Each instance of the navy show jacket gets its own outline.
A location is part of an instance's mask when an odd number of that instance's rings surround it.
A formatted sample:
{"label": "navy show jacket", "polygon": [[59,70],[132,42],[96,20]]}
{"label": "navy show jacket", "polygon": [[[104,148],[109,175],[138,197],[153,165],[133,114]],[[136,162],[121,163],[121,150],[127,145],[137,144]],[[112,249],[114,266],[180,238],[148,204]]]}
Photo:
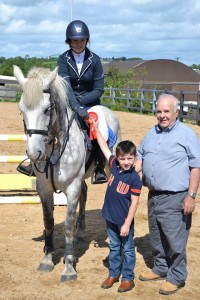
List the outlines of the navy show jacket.
{"label": "navy show jacket", "polygon": [[[58,61],[58,74],[65,79],[65,81],[69,83],[73,90],[76,98],[80,105],[85,106],[91,107],[95,105],[100,105],[100,98],[104,91],[104,77],[102,65],[99,56],[98,56],[92,52],[87,48],[85,48],[85,55],[84,60],[80,74],[79,75],[75,60],[72,53],[72,49],[68,50],[59,56]],[[75,106],[71,102],[72,107]]]}

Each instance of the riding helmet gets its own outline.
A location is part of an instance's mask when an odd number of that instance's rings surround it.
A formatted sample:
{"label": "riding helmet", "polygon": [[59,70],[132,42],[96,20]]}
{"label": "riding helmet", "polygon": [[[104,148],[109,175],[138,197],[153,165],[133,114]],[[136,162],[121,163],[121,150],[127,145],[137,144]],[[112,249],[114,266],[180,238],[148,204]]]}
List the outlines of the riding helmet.
{"label": "riding helmet", "polygon": [[66,34],[66,38],[65,42],[69,44],[69,43],[71,39],[78,40],[85,39],[89,40],[90,35],[89,30],[86,24],[82,21],[78,20],[73,20],[75,21],[70,22],[68,26],[67,25]]}

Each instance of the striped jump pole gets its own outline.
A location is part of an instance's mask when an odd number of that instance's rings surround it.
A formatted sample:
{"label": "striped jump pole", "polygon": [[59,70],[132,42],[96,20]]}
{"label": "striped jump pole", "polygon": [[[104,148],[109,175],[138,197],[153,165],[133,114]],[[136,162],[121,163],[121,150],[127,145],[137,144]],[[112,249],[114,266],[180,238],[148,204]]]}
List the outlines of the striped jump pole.
{"label": "striped jump pole", "polygon": [[[0,204],[37,204],[41,203],[39,196],[33,196],[29,195],[31,196],[0,196]],[[54,201],[54,205],[67,205],[67,198],[64,193],[56,194],[55,192],[53,195]]]}
{"label": "striped jump pole", "polygon": [[[19,174],[0,174],[0,190],[3,191],[7,190],[8,191],[18,190],[22,191],[27,190],[31,191],[36,189],[35,184],[35,178],[26,176]],[[29,196],[0,196],[0,204],[13,204],[17,203],[24,204],[36,204],[41,202],[39,196]],[[30,159],[27,158],[27,156],[14,155],[10,155],[6,156],[2,155],[4,156],[0,156],[0,163],[19,163],[25,160],[25,162],[30,162]],[[27,139],[26,134],[0,134],[0,141],[17,142],[26,141]],[[55,193],[53,194],[54,200],[54,205],[67,205],[67,198],[64,193],[57,194]]]}
{"label": "striped jump pole", "polygon": [[27,139],[26,135],[24,134],[0,134],[0,141],[19,141],[17,142],[22,141],[26,141]]}
{"label": "striped jump pole", "polygon": [[[0,156],[0,163],[19,163],[26,159],[27,159],[26,162],[30,162],[29,158],[28,160],[27,157],[27,156],[9,155],[7,156]],[[13,141],[11,142],[17,141],[15,142],[26,141],[27,139],[27,138],[25,134],[0,134],[0,141]]]}
{"label": "striped jump pole", "polygon": [[40,203],[40,199],[39,196],[1,196],[0,199],[0,204],[36,204]]}
{"label": "striped jump pole", "polygon": [[[0,156],[0,163],[18,163],[26,159],[27,159],[26,162],[30,162],[30,160],[26,158],[28,157],[26,156],[13,155],[9,155],[7,156]],[[0,134],[0,141],[15,141],[17,142],[22,141],[26,141],[27,139],[26,135],[24,134]]]}
{"label": "striped jump pole", "polygon": [[9,156],[0,156],[0,163],[19,163],[26,159],[26,162],[30,162],[30,159],[27,158],[27,156],[20,156],[16,155],[13,155]]}

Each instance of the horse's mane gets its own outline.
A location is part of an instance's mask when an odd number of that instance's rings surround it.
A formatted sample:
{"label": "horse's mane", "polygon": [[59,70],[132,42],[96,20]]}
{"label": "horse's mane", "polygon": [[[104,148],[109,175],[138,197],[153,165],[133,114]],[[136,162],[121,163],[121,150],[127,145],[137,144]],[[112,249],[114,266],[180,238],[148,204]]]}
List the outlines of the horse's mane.
{"label": "horse's mane", "polygon": [[[43,100],[43,87],[45,83],[45,79],[48,77],[51,72],[50,69],[46,68],[37,67],[33,67],[28,73],[27,77],[27,81],[25,83],[23,87],[23,100],[30,109],[39,106]],[[53,97],[54,101],[59,102],[59,105],[63,106],[67,106],[68,102],[66,90],[67,88],[63,78],[57,75],[55,79],[56,80],[53,80],[49,88],[50,88],[51,96]]]}

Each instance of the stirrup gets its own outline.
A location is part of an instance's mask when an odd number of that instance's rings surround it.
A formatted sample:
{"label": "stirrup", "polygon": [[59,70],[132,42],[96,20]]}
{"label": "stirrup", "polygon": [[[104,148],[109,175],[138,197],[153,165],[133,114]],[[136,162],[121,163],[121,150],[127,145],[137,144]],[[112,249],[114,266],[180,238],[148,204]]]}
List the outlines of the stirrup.
{"label": "stirrup", "polygon": [[22,163],[21,163],[17,166],[16,170],[25,175],[30,176],[35,176],[33,169],[31,164],[27,166],[22,165]]}
{"label": "stirrup", "polygon": [[106,183],[108,179],[106,174],[103,168],[98,166],[95,167],[97,168],[94,168],[91,178],[91,183],[94,184],[99,184]]}

